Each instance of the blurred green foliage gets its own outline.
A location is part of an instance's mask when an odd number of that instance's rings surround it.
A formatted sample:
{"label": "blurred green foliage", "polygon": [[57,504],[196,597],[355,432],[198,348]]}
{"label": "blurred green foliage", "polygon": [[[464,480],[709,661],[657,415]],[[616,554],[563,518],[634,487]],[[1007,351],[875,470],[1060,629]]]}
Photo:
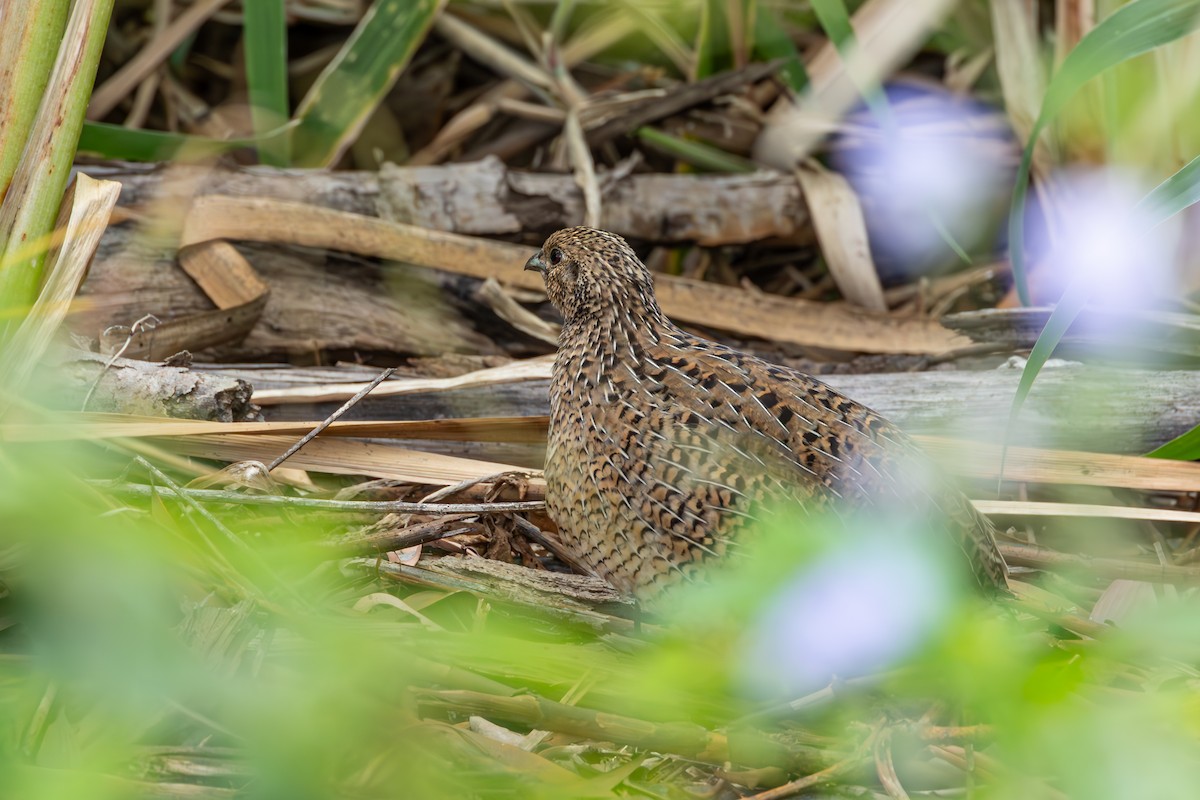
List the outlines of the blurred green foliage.
{"label": "blurred green foliage", "polygon": [[[881,726],[890,730],[895,767],[910,790],[961,785],[965,776],[930,756],[918,720],[991,728],[977,745],[980,793],[996,797],[1188,797],[1200,774],[1199,617],[1194,598],[1171,596],[1096,639],[1080,638],[1009,603],[987,603],[951,579],[924,627],[881,663],[850,663],[838,675],[837,699],[809,704],[754,683],[765,665],[785,683],[824,657],[821,641],[836,649],[862,635],[864,618],[836,602],[818,603],[795,587],[818,586],[832,569],[839,585],[876,577],[875,561],[894,571],[910,595],[945,571],[922,572],[875,540],[854,545],[817,523],[785,517],[757,543],[761,553],[707,586],[685,591],[638,635],[603,634],[493,599],[399,585],[365,571],[341,568],[319,544],[341,528],[306,515],[212,506],[214,523],[174,498],[125,504],[77,476],[110,477],[130,465],[129,478],[153,480],[121,456],[84,446],[0,445],[0,576],[6,590],[0,611],[0,794],[37,799],[70,796],[138,797],[181,783],[235,791],[238,797],[344,797],[441,796],[599,797],[630,793],[633,786],[686,785],[679,755],[653,753],[621,739],[633,730],[643,743],[726,742],[736,767],[810,771],[846,758]],[[532,753],[488,739],[458,724],[474,712],[522,733],[532,728],[576,730],[554,714],[610,713],[616,744],[605,745],[599,732],[580,750],[557,736]],[[386,605],[364,614],[350,610],[360,598],[381,591],[403,596],[429,623]],[[887,582],[866,594],[874,614],[891,620],[908,599]],[[537,721],[512,718],[504,703],[535,698],[549,711]],[[456,692],[467,692],[486,709],[454,712]],[[871,784],[873,771],[869,758],[847,780]],[[788,652],[791,640],[819,643],[813,650]],[[822,692],[824,679],[795,692]],[[812,626],[836,635],[809,639]],[[895,625],[868,635],[893,636]]]}

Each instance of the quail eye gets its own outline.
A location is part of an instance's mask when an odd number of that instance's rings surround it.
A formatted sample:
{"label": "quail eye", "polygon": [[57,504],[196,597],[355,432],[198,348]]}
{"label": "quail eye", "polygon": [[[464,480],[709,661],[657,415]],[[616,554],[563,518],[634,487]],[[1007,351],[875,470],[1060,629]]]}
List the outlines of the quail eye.
{"label": "quail eye", "polygon": [[552,248],[550,252],[550,261],[551,265],[556,266],[560,264],[565,258],[563,251],[558,248]]}

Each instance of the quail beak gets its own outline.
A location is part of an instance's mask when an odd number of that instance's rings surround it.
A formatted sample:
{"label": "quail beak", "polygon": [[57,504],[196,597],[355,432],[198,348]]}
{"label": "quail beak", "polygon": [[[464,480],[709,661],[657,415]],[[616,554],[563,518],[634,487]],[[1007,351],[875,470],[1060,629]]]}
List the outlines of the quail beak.
{"label": "quail beak", "polygon": [[535,271],[544,275],[546,271],[546,265],[541,256],[541,252],[540,251],[529,258],[524,267],[524,270],[529,271]]}

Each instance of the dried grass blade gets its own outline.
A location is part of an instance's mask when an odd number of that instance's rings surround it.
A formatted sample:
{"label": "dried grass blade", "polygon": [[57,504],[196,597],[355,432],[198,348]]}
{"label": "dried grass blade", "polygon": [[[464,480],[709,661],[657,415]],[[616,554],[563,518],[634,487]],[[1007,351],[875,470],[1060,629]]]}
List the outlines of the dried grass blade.
{"label": "dried grass blade", "polygon": [[[64,199],[56,229],[61,232],[61,241],[48,255],[46,279],[38,297],[22,324],[0,352],[0,374],[4,380],[7,392],[18,392],[42,358],[60,324],[68,312],[70,304],[85,276],[93,255],[107,226],[108,220],[121,189],[121,183],[113,181],[98,181],[80,173]],[[7,408],[8,400],[0,397],[0,416]]]}
{"label": "dried grass blade", "polygon": [[[1079,451],[1042,449],[1023,447],[1008,447],[1004,471],[1006,479],[1018,482],[1106,486],[1152,491],[1168,491],[1187,492],[1200,491],[1200,464],[1162,460],[1138,456],[1117,455]],[[976,478],[993,479],[999,477],[1002,453],[1000,445],[928,436],[915,436],[924,449],[945,464],[952,473]]]}
{"label": "dried grass blade", "polygon": [[975,507],[981,512],[988,515],[1009,516],[1092,517],[1096,518],[1200,523],[1200,512],[1184,511],[1169,509],[1070,503],[1018,501],[973,500]]}
{"label": "dried grass blade", "polygon": [[[1038,29],[1037,13],[1035,7],[1023,2],[994,2],[989,4],[992,19],[996,63],[1006,110],[1016,133],[1022,143],[1028,141],[1044,99],[1046,87],[1046,80],[1042,65]],[[1044,130],[1040,135],[1035,149],[1033,163],[1036,176],[1046,176],[1052,163],[1052,141],[1050,131]]]}
{"label": "dried grass blade", "polygon": [[435,24],[438,33],[457,46],[474,59],[493,68],[500,73],[530,86],[550,92],[555,88],[555,81],[545,70],[449,13],[440,15]]}
{"label": "dried grass blade", "polygon": [[556,347],[558,340],[559,326],[544,320],[522,306],[502,288],[494,278],[488,278],[475,293],[475,297],[483,302],[498,316],[520,331]]}
{"label": "dried grass blade", "polygon": [[[45,424],[0,424],[0,441],[17,442],[78,440],[129,439],[152,437],[181,437],[220,434],[250,437],[261,435],[300,435],[312,428],[313,422],[222,422],[151,417],[138,417],[101,412],[58,415],[56,422]],[[322,432],[322,436],[523,443],[545,442],[549,417],[533,416],[398,421],[336,421]]]}
{"label": "dried grass blade", "polygon": [[93,93],[88,107],[87,118],[93,120],[102,119],[110,113],[120,101],[129,95],[140,82],[161,65],[180,44],[231,0],[198,0],[191,5],[158,36],[154,38],[135,56],[127,62]]}
{"label": "dried grass blade", "polygon": [[574,173],[576,182],[583,193],[585,209],[583,224],[595,228],[601,227],[602,214],[601,209],[601,195],[590,150],[585,140],[579,117],[578,108],[573,108],[568,112],[563,132]]}
{"label": "dried grass blade", "polygon": [[1200,568],[1160,564],[1148,562],[1093,557],[1060,552],[1036,545],[1001,541],[998,546],[1006,561],[1011,565],[1058,571],[1075,571],[1097,577],[1111,579],[1143,580],[1160,583],[1193,584],[1200,583]]}
{"label": "dried grass blade", "polygon": [[1095,0],[1055,0],[1055,16],[1056,34],[1055,39],[1056,63],[1061,63],[1064,58],[1095,25],[1096,19]]}
{"label": "dried grass blade", "polygon": [[[450,378],[404,379],[389,381],[377,388],[374,393],[377,397],[393,396],[421,392],[444,391],[524,381],[549,379],[553,360],[546,358],[535,358],[473,372]],[[255,393],[254,401],[261,405],[318,402],[347,399],[367,384],[329,384],[322,386],[309,386],[260,391]]]}
{"label": "dried grass blade", "polygon": [[950,10],[954,0],[869,0],[858,8],[852,18],[857,46],[843,59],[832,42],[826,42],[806,66],[810,82],[807,90],[796,105],[790,98],[784,98],[772,108],[769,121],[755,147],[756,159],[782,169],[790,169],[810,154],[814,146],[828,133],[835,129],[838,121],[860,98],[860,87],[876,85],[908,60],[927,40],[934,27]]}
{"label": "dried grass blade", "polygon": [[[490,476],[502,471],[529,472],[516,466],[421,452],[382,442],[335,438],[317,438],[289,460],[294,468],[337,474],[367,476],[431,485],[446,485],[473,478]],[[167,450],[196,457],[232,462],[251,460],[266,462],[285,450],[294,441],[290,436],[267,435],[248,437],[226,434],[210,434],[199,436],[149,440]],[[531,478],[528,499],[540,499],[544,494],[544,482]]]}

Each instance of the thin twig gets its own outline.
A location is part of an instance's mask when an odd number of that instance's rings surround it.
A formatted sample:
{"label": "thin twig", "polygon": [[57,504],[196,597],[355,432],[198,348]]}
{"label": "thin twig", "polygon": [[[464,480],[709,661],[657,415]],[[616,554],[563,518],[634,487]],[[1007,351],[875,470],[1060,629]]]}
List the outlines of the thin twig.
{"label": "thin twig", "polygon": [[521,516],[512,516],[513,521],[521,532],[551,552],[554,556],[580,574],[596,577],[595,571],[566,549],[558,540],[542,531],[538,526]]}
{"label": "thin twig", "polygon": [[780,800],[794,796],[814,787],[833,782],[859,766],[866,760],[866,755],[857,753],[829,767],[796,780],[753,795],[747,796],[744,800]]}
{"label": "thin twig", "polygon": [[340,552],[362,553],[367,552],[386,552],[403,550],[476,530],[478,523],[462,525],[460,519],[441,519],[417,524],[394,530],[389,530],[384,532],[352,535],[327,543],[330,548]]}
{"label": "thin twig", "polygon": [[[158,318],[148,313],[133,323],[125,340],[119,349],[110,356],[108,360],[101,368],[95,380],[86,394],[81,406],[81,411],[86,411],[89,403],[100,382],[108,371],[130,346],[135,336],[144,330],[153,330],[159,322]],[[109,328],[103,333],[108,334],[113,328]]]}
{"label": "thin twig", "polygon": [[482,476],[465,479],[456,484],[440,488],[422,498],[420,503],[433,503],[442,499],[480,484],[496,482],[513,475],[527,476],[529,474],[507,470]]}
{"label": "thin twig", "polygon": [[348,400],[312,430],[290,447],[267,466],[267,472],[272,471],[310,442],[331,424],[364,398],[371,391],[395,372],[397,367],[392,367],[385,370],[377,377]]}

